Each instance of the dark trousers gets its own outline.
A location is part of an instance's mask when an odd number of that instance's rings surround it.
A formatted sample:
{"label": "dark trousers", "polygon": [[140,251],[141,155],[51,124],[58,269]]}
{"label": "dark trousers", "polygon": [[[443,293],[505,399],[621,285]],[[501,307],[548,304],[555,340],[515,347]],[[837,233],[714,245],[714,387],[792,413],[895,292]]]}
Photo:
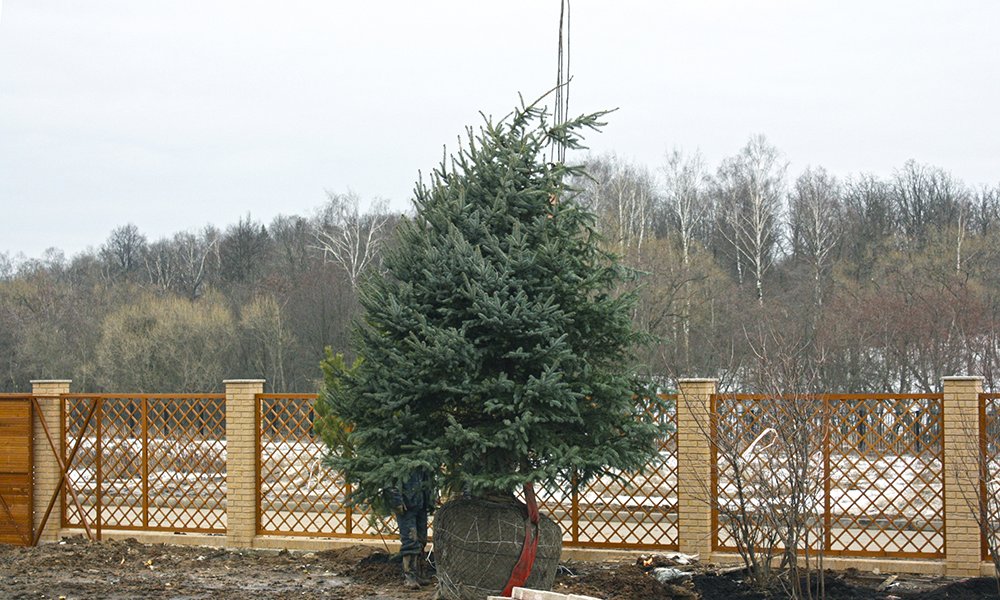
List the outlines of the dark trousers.
{"label": "dark trousers", "polygon": [[421,553],[427,541],[428,512],[426,508],[411,508],[397,514],[396,518],[399,531],[401,546],[400,555],[415,555]]}

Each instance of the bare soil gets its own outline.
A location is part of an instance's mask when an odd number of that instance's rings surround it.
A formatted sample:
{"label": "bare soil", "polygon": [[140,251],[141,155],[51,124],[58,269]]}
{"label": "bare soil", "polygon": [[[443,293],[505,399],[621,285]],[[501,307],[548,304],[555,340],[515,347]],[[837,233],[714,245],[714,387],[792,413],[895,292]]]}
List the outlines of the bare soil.
{"label": "bare soil", "polygon": [[[142,544],[133,539],[92,543],[78,537],[30,548],[0,545],[0,598],[22,599],[186,599],[258,600],[273,599],[431,600],[435,594],[433,584],[414,591],[403,587],[399,561],[373,547],[361,546],[318,552],[236,550],[180,545]],[[717,574],[711,566],[696,568],[693,577],[680,584],[660,584],[648,571],[661,562],[642,566],[631,561],[596,563],[570,562],[561,567],[553,590],[615,600],[695,600],[758,600],[787,597],[780,589],[766,593],[746,588],[739,573]],[[830,600],[947,600],[951,599],[1000,600],[995,580],[986,578],[955,580],[900,576],[889,588],[877,591],[887,576],[853,571],[826,574],[826,598]]]}

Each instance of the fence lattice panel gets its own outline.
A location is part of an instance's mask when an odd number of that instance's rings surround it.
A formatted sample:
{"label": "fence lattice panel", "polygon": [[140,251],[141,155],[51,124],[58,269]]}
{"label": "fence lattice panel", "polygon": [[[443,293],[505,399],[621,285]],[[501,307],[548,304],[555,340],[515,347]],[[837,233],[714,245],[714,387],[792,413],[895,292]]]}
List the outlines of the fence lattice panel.
{"label": "fence lattice panel", "polygon": [[715,490],[715,548],[729,551],[736,550],[735,523],[747,523],[757,536],[756,543],[765,544],[781,525],[773,518],[796,506],[809,537],[797,543],[835,555],[919,557],[942,557],[944,552],[942,401],[941,394],[909,395],[841,395],[782,397],[743,395],[719,395],[713,398],[715,470],[711,489]]}
{"label": "fence lattice panel", "polygon": [[678,549],[677,504],[677,477],[676,396],[660,396],[665,403],[662,409],[646,402],[640,407],[643,412],[658,422],[669,425],[669,433],[657,441],[657,453],[640,471],[597,478],[571,497],[569,519],[561,519],[565,538],[569,544],[585,547],[602,547]]}
{"label": "fence lattice panel", "polygon": [[888,554],[896,556],[941,557],[944,551],[942,396],[938,395],[861,396],[831,398],[830,457],[830,524],[828,552],[832,554],[857,555]]}
{"label": "fence lattice panel", "polygon": [[[822,475],[824,464],[822,441],[826,418],[824,401],[813,398],[776,398],[754,395],[720,395],[712,398],[714,421],[713,452],[715,456],[712,487],[715,491],[713,514],[716,549],[736,551],[735,523],[744,523],[744,537],[759,547],[779,545],[779,525],[774,518],[788,513],[791,506],[798,506],[802,522],[806,524],[806,538],[798,541],[800,546],[815,548],[821,543],[823,498]],[[793,418],[804,426],[794,430],[787,427]],[[795,504],[788,502],[793,496],[801,499]],[[805,477],[793,477],[795,472],[804,473]]]}
{"label": "fence lattice panel", "polygon": [[339,473],[324,466],[322,460],[327,448],[314,431],[316,394],[283,395],[266,394],[258,396],[259,478],[260,483],[258,533],[306,536],[339,536],[369,538],[388,533],[377,520],[373,523],[366,512],[346,504],[350,490]]}
{"label": "fence lattice panel", "polygon": [[[980,399],[981,456],[983,473],[980,490],[982,496],[988,534],[993,537],[993,545],[1000,548],[1000,394],[981,394]],[[990,559],[988,540],[983,536],[983,560]]]}
{"label": "fence lattice panel", "polygon": [[[258,396],[259,450],[260,454],[259,533],[307,536],[342,536],[368,538],[395,534],[395,524],[372,521],[367,513],[345,505],[349,490],[340,475],[321,464],[325,447],[314,431],[314,395],[265,394]],[[677,548],[676,469],[676,417],[674,398],[669,397],[669,408],[654,415],[659,420],[669,422],[674,430],[659,442],[659,452],[643,471],[595,480],[575,494],[570,483],[535,488],[540,508],[561,524],[567,545]]]}
{"label": "fence lattice panel", "polygon": [[68,472],[72,491],[63,490],[63,526],[95,525],[109,529],[223,533],[226,529],[226,467],[225,400],[223,395],[109,395],[65,395],[62,401],[64,460],[81,440]]}

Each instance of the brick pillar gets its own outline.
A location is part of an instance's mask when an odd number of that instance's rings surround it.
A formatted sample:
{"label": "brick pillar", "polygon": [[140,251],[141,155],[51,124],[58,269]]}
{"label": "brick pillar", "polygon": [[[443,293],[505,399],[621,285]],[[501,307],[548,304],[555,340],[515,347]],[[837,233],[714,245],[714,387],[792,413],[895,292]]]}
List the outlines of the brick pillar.
{"label": "brick pillar", "polygon": [[978,501],[979,471],[979,395],[982,391],[982,377],[955,376],[943,378],[943,389],[944,487],[946,574],[950,576],[978,576],[980,572],[981,550],[981,538],[974,511]]}
{"label": "brick pillar", "polygon": [[[62,473],[41,423],[43,417],[58,451],[62,452],[63,425],[61,421],[60,394],[69,394],[71,380],[31,380],[32,392],[38,403],[42,414],[35,413],[33,428],[33,471],[34,475],[33,490],[34,530],[37,535],[46,509],[59,483]],[[61,500],[57,499],[39,541],[58,541],[62,521]]]}
{"label": "brick pillar", "polygon": [[716,393],[717,382],[713,379],[683,379],[678,381],[677,426],[677,468],[679,547],[681,552],[700,555],[702,561],[707,562],[712,550],[712,531],[711,504],[709,496],[711,468],[710,421],[710,396]]}
{"label": "brick pillar", "polygon": [[265,380],[225,380],[227,457],[227,545],[233,547],[250,547],[256,534],[257,519],[257,448],[256,395],[263,393]]}

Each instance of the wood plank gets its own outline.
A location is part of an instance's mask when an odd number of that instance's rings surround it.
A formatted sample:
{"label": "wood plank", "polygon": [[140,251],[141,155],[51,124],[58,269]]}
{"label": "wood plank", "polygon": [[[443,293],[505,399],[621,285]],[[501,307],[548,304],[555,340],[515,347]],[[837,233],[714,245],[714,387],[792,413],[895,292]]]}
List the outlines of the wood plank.
{"label": "wood plank", "polygon": [[20,401],[6,401],[0,402],[0,420],[26,420],[30,411],[30,402],[22,400]]}
{"label": "wood plank", "polygon": [[0,473],[23,474],[27,474],[30,469],[30,449],[26,448],[18,448],[12,449],[6,448],[0,445]]}
{"label": "wood plank", "polygon": [[2,399],[0,403],[0,495],[9,509],[9,513],[0,506],[0,543],[23,545],[25,541],[22,535],[31,538],[32,530],[32,445],[33,425],[30,399]]}
{"label": "wood plank", "polygon": [[[26,525],[26,520],[29,514],[29,504],[27,498],[15,502],[13,498],[4,497],[9,507],[14,518],[21,528],[24,529]],[[12,529],[10,519],[0,507],[0,531],[3,531],[5,527]]]}

